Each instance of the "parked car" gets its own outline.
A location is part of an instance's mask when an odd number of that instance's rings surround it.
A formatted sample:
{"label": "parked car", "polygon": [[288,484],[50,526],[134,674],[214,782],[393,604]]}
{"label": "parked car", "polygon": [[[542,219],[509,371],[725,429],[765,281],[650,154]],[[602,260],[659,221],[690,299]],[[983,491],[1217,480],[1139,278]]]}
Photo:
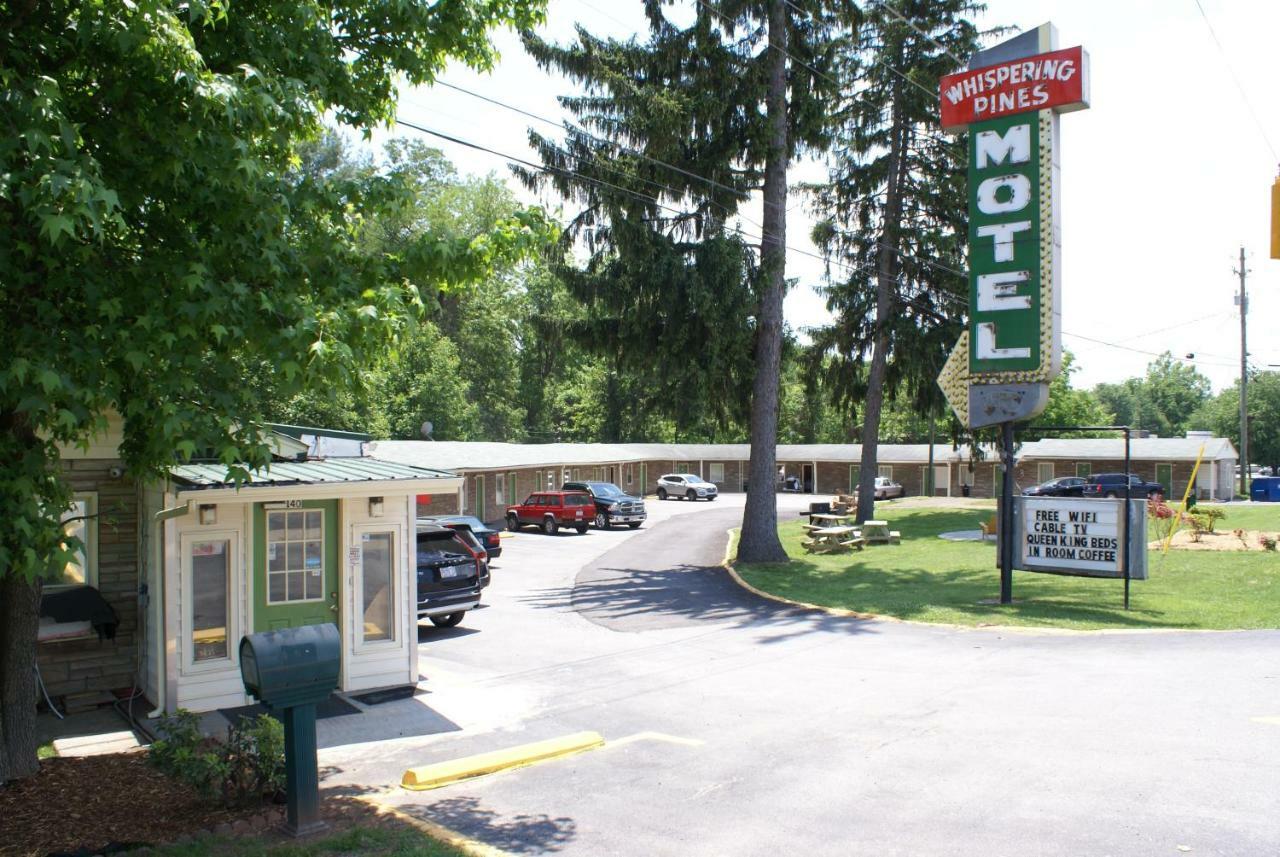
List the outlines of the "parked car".
{"label": "parked car", "polygon": [[657,495],[660,500],[665,500],[673,496],[678,496],[688,500],[695,501],[699,499],[715,500],[718,495],[718,489],[714,483],[708,482],[694,474],[668,474],[660,477],[657,482]]}
{"label": "parked car", "polygon": [[508,507],[505,518],[508,530],[515,531],[522,527],[532,525],[540,527],[548,535],[554,534],[563,526],[571,527],[581,534],[586,532],[593,517],[595,504],[590,494],[578,491],[546,491],[531,493],[523,503]]}
{"label": "parked car", "polygon": [[901,497],[903,496],[903,488],[901,484],[895,482],[889,478],[877,476],[875,480],[874,487],[874,497],[878,500]]}
{"label": "parked car", "polygon": [[1086,478],[1073,476],[1055,478],[1023,490],[1022,495],[1030,496],[1080,497],[1083,493],[1083,488],[1086,482]]}
{"label": "parked car", "polygon": [[[1126,475],[1122,473],[1104,473],[1088,476],[1082,488],[1082,496],[1089,498],[1115,498],[1124,496]],[[1145,481],[1135,474],[1129,474],[1130,496],[1135,499],[1145,499],[1149,497],[1163,498],[1166,489],[1159,483]]]}
{"label": "parked car", "polygon": [[562,485],[562,491],[582,491],[591,495],[594,501],[595,509],[594,525],[599,529],[609,529],[614,523],[625,524],[632,529],[637,529],[646,518],[646,512],[643,500],[627,494],[615,484],[607,482],[567,482]]}
{"label": "parked car", "polygon": [[420,523],[425,522],[436,523],[457,530],[466,530],[473,534],[489,557],[493,559],[500,557],[502,550],[500,532],[490,527],[474,516],[456,515],[426,517],[418,519]]}
{"label": "parked car", "polygon": [[489,584],[489,576],[482,550],[467,543],[461,534],[450,528],[431,523],[418,523],[416,538],[416,567],[417,613],[419,619],[428,618],[437,627],[453,627],[460,623],[466,611],[478,607],[482,590]]}

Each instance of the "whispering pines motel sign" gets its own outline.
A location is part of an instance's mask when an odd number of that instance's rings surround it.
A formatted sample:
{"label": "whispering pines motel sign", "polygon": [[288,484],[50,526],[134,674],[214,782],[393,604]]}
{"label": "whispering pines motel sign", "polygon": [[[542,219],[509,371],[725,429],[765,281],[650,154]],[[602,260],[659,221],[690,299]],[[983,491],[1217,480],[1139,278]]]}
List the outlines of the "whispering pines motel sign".
{"label": "whispering pines motel sign", "polygon": [[969,69],[941,78],[941,126],[950,131],[968,130],[969,234],[969,323],[938,380],[961,421],[972,428],[1028,419],[1040,413],[1047,402],[1049,382],[1058,374],[1061,362],[1059,287],[1060,223],[1059,203],[1058,114],[1089,107],[1089,55],[1080,47],[1057,50],[1055,28],[1049,23],[974,55]]}

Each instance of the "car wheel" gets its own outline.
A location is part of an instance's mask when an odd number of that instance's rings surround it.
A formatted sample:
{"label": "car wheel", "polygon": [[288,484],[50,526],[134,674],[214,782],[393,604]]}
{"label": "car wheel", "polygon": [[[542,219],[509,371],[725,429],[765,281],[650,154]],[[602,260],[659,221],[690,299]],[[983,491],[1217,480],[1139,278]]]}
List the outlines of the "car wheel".
{"label": "car wheel", "polygon": [[696,502],[697,498],[696,493],[692,490],[688,490],[685,495],[685,499]]}
{"label": "car wheel", "polygon": [[463,619],[465,611],[461,611],[450,614],[429,617],[433,625],[442,628],[451,628],[457,626]]}
{"label": "car wheel", "polygon": [[660,487],[657,492],[657,496],[660,501],[664,501],[668,499],[668,495],[665,489]]}
{"label": "car wheel", "polygon": [[578,534],[586,534],[588,530],[588,526],[586,523],[582,523],[575,526],[575,528]]}
{"label": "car wheel", "polygon": [[543,532],[549,535],[555,535],[558,531],[559,525],[555,518],[549,516],[544,519],[542,526]]}
{"label": "car wheel", "polygon": [[639,522],[633,522],[627,524],[628,528],[633,529],[633,530],[639,528],[642,524]]}
{"label": "car wheel", "polygon": [[608,516],[602,512],[597,512],[594,523],[597,529],[609,529],[610,527]]}
{"label": "car wheel", "polygon": [[506,521],[506,529],[513,532],[518,531],[520,526],[518,517],[513,514],[507,516]]}

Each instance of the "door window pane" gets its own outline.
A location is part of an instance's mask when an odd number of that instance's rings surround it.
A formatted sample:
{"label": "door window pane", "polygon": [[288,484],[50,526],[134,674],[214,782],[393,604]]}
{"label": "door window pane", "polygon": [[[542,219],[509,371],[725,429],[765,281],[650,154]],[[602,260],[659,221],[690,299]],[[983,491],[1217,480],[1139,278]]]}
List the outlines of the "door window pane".
{"label": "door window pane", "polygon": [[393,577],[394,545],[394,534],[390,532],[362,534],[361,587],[362,634],[365,642],[393,640],[394,604]]}
{"label": "door window pane", "polygon": [[270,604],[315,600],[324,598],[324,514],[322,510],[305,510],[301,511],[267,511],[267,599]]}
{"label": "door window pane", "polygon": [[192,588],[192,649],[194,662],[228,658],[228,638],[227,634],[230,543],[226,540],[193,541],[191,549]]}

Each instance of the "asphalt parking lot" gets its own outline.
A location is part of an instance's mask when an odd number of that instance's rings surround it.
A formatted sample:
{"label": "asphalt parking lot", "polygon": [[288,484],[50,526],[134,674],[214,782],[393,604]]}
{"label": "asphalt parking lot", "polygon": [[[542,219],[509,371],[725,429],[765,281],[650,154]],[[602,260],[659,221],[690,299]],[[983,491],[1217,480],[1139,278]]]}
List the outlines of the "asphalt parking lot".
{"label": "asphalt parking lot", "polygon": [[[739,590],[718,568],[727,529],[738,524],[742,499],[728,496],[714,503],[648,502],[652,520],[639,531],[517,535],[507,541],[485,603],[455,630],[422,629],[420,645],[423,696],[388,705],[380,718],[418,718],[420,734],[354,743],[333,742],[320,756],[330,782],[377,788],[395,783],[406,767],[590,729],[608,740],[603,749],[425,792],[392,791],[388,802],[508,852],[598,855],[955,854],[1280,855],[1280,632],[1039,635],[836,618],[765,602]],[[792,515],[810,498],[782,497],[783,514]]]}

